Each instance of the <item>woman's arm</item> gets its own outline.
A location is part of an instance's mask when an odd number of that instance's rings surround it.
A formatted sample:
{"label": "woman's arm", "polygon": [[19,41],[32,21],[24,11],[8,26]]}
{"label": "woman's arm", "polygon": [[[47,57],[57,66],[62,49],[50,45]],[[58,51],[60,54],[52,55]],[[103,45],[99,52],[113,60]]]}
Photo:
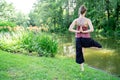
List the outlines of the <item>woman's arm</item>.
{"label": "woman's arm", "polygon": [[74,29],[75,25],[77,25],[77,19],[75,19],[72,23],[69,28],[69,31],[77,33],[81,32],[79,31]]}
{"label": "woman's arm", "polygon": [[87,21],[88,23],[89,28],[90,27],[88,30],[84,31],[83,30],[80,32],[85,33],[93,32],[94,30],[92,23],[90,19],[88,19]]}

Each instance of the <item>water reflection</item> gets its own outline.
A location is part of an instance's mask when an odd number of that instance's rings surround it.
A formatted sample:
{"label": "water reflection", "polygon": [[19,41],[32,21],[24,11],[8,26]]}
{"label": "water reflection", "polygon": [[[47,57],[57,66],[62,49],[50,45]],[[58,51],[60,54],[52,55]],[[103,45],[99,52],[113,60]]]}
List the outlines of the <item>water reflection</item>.
{"label": "water reflection", "polygon": [[72,46],[64,46],[64,54],[67,54],[65,53],[69,54],[73,54],[75,52],[74,47],[75,46],[70,45]]}
{"label": "water reflection", "polygon": [[91,49],[86,49],[85,51],[85,55],[84,53],[85,57],[86,63],[97,68],[102,69],[108,72],[119,76],[120,74],[120,68],[119,70],[120,66],[119,62],[120,60],[120,55],[115,53],[114,51],[110,50],[105,50],[107,49],[103,50],[105,49],[98,51],[97,49],[96,51]]}
{"label": "water reflection", "polygon": [[[86,62],[85,60],[85,62],[89,65],[96,68],[101,69],[110,73],[114,74],[118,76],[120,76],[120,63],[119,65],[120,61],[119,63],[120,59],[120,55],[119,51],[120,53],[119,47],[120,49],[120,40],[115,39],[111,38],[113,39],[99,39],[95,38],[96,40],[102,44],[103,48],[104,49],[98,50],[94,50],[90,48],[91,49],[86,48],[88,49],[85,49],[85,53],[84,54]],[[75,57],[75,47],[74,40],[75,42],[74,36],[60,36],[63,37],[59,39],[61,39],[61,47],[62,47],[61,51],[63,51],[63,55],[65,55],[71,57]]]}

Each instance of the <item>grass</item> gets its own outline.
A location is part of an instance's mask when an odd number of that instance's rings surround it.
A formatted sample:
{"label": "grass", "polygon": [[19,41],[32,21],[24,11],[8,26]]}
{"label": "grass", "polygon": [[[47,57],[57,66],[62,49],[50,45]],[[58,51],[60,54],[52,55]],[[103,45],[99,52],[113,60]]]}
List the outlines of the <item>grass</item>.
{"label": "grass", "polygon": [[87,65],[85,65],[85,71],[83,72],[82,73],[79,69],[79,65],[75,63],[74,59],[68,58],[59,57],[53,58],[39,57],[27,56],[20,54],[14,54],[5,52],[0,50],[0,80],[120,80],[120,78],[117,77],[109,74],[103,71],[92,68]]}

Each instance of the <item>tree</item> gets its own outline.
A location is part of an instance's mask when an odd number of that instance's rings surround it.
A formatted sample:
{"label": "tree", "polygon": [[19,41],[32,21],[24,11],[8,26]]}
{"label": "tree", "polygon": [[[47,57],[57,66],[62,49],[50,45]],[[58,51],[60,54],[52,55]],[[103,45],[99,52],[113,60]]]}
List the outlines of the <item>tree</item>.
{"label": "tree", "polygon": [[115,0],[37,0],[37,3],[35,3],[33,9],[30,14],[30,20],[32,24],[39,26],[42,24],[46,25],[48,26],[50,30],[55,31],[59,31],[63,32],[64,31],[68,31],[68,28],[70,24],[73,20],[74,19],[78,17],[78,10],[81,5],[83,4],[88,8],[86,16],[90,18],[92,20],[93,24],[95,27],[95,31],[107,34],[111,34],[111,32],[113,32],[119,28],[120,28],[120,24],[119,26],[120,21],[119,16],[120,18],[120,2],[119,0],[113,1]]}
{"label": "tree", "polygon": [[14,21],[14,17],[16,16],[14,16],[15,10],[13,6],[13,4],[9,4],[4,0],[0,0],[0,20],[10,21]]}
{"label": "tree", "polygon": [[[70,23],[73,18],[73,17],[70,16],[70,10],[72,7],[71,5],[72,1],[76,1],[74,0],[64,0],[66,1],[60,0],[38,0],[37,3],[34,4],[34,11],[33,9],[32,13],[30,13],[32,21],[37,22],[35,23],[38,27],[39,26],[42,24],[47,24],[49,26],[50,30],[59,31],[63,31],[67,29],[68,29]],[[34,20],[33,18],[32,16],[34,16]]]}
{"label": "tree", "polygon": [[17,12],[16,15],[15,20],[17,21],[15,21],[17,25],[27,27],[30,25],[29,18],[29,16],[24,14],[25,13],[19,12]]}

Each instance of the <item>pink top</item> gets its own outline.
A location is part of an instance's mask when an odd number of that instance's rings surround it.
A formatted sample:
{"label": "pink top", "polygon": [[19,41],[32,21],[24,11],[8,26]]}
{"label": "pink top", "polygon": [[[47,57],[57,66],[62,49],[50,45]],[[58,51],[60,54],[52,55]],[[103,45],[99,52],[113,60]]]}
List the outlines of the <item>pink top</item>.
{"label": "pink top", "polygon": [[[90,38],[90,33],[76,33],[75,36],[77,38],[83,37],[84,38]],[[88,27],[84,26],[82,26],[83,31],[88,30]],[[78,26],[77,29],[78,31],[80,28],[80,26]]]}

